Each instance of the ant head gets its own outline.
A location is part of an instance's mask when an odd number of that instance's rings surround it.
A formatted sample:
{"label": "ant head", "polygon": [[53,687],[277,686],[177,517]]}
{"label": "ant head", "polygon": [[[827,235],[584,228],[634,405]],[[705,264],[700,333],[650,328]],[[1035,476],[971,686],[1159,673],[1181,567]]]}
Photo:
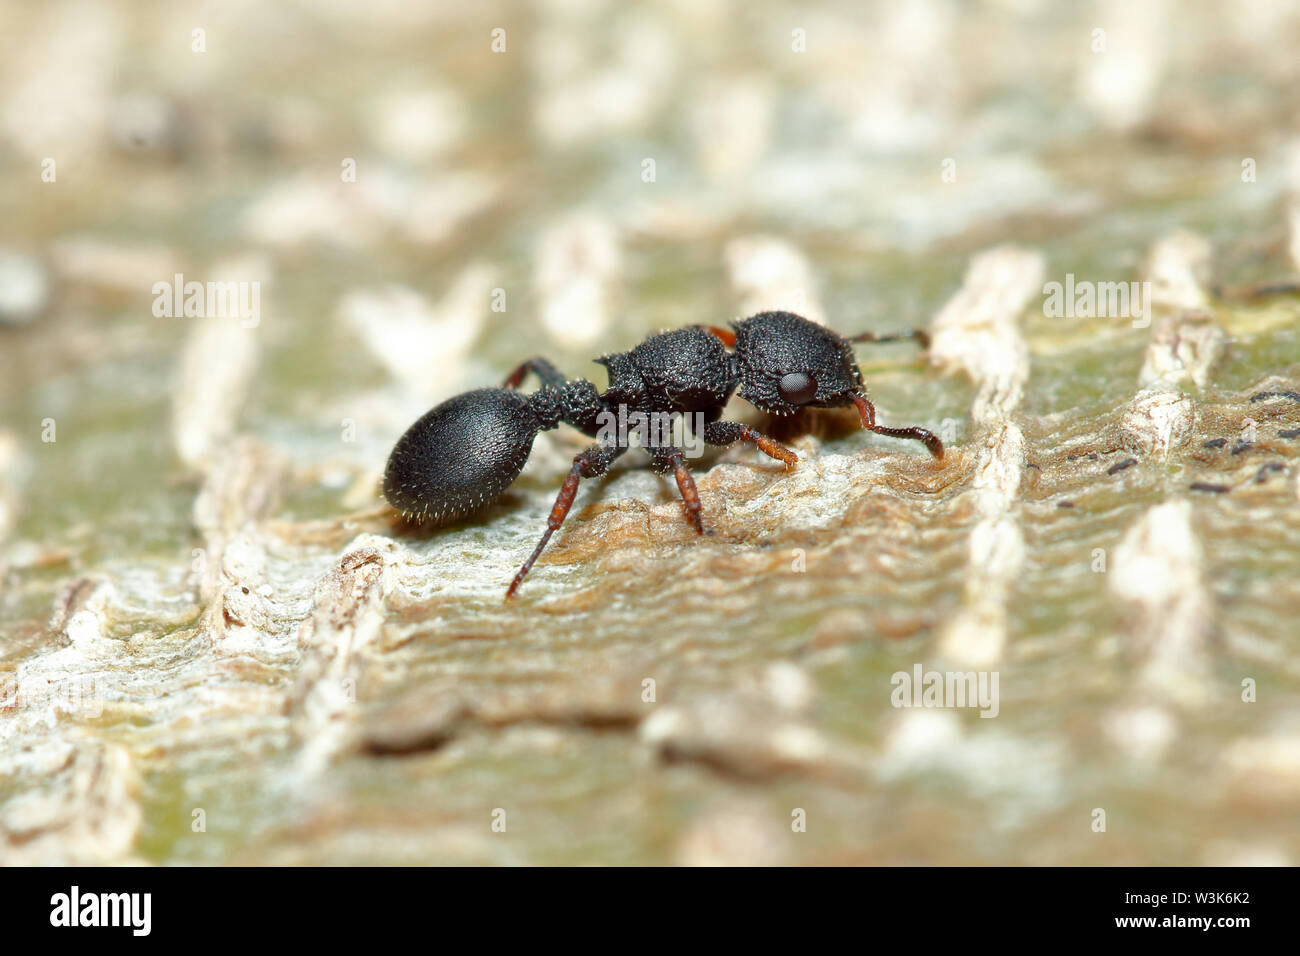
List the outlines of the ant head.
{"label": "ant head", "polygon": [[735,352],[740,375],[739,396],[763,411],[780,416],[792,414],[802,407],[842,407],[852,403],[863,387],[862,377],[849,342],[833,331],[795,314],[777,311],[760,313],[735,323]]}

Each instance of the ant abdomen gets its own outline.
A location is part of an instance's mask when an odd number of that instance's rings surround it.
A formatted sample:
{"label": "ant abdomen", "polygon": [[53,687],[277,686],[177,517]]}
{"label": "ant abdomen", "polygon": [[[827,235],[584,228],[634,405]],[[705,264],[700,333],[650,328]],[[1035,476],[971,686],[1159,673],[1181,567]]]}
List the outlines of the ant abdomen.
{"label": "ant abdomen", "polygon": [[384,498],[408,519],[436,526],[446,525],[479,511],[506,490],[518,476],[528,458],[540,425],[524,394],[500,388],[483,388],[456,395],[433,408],[416,421],[395,444],[385,470],[383,488]]}

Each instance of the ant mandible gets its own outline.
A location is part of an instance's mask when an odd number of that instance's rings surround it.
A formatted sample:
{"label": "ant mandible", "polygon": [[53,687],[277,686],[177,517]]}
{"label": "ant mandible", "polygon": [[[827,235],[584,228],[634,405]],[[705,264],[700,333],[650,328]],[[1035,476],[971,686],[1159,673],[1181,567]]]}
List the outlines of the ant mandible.
{"label": "ant mandible", "polygon": [[[750,426],[720,418],[733,392],[766,413],[785,417],[805,407],[856,407],[863,427],[878,434],[922,441],[935,459],[943,459],[943,444],[932,432],[917,426],[894,428],[878,424],[850,343],[889,342],[910,338],[927,347],[927,334],[911,329],[890,335],[863,333],[848,338],[791,312],[771,311],[733,323],[731,329],[696,325],[653,335],[629,351],[596,359],[608,370],[609,386],[603,393],[585,379],[569,380],[543,357],[519,364],[500,387],[475,389],[446,400],[418,419],[397,442],[385,468],[383,496],[408,519],[434,527],[449,525],[485,507],[511,485],[527,462],[536,434],[564,423],[599,441],[575,457],[548,518],[545,532],[506,590],[511,599],[574,503],[581,479],[602,476],[629,445],[610,438],[604,425],[620,410],[663,415],[699,415],[704,423],[702,441],[719,447],[747,441],[791,471],[798,460],[794,452]],[[654,471],[674,475],[689,521],[702,534],[701,502],[681,448],[661,438],[646,447]],[[530,372],[539,378],[542,387],[527,396],[516,391]]]}

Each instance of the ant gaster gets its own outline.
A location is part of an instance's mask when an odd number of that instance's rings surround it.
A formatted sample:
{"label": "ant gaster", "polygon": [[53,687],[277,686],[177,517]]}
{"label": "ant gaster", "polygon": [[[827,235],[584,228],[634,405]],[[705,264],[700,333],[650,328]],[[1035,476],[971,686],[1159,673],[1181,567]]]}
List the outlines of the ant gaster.
{"label": "ant gaster", "polygon": [[[878,425],[850,344],[863,341],[888,342],[910,337],[928,346],[926,333],[910,330],[882,337],[869,332],[846,338],[799,315],[774,310],[733,323],[731,329],[696,325],[653,335],[629,351],[596,359],[608,369],[609,385],[603,393],[585,379],[569,380],[544,358],[533,358],[519,365],[500,388],[481,388],[450,398],[420,417],[397,442],[387,463],[383,485],[384,497],[407,518],[436,527],[453,523],[485,507],[511,485],[527,462],[536,434],[565,423],[599,441],[576,456],[551,511],[542,538],[511,582],[505,597],[511,598],[570,510],[582,479],[603,475],[628,446],[603,434],[601,425],[619,410],[703,416],[703,442],[721,447],[747,441],[791,470],[799,459],[794,452],[749,425],[720,419],[733,392],[766,413],[784,417],[806,407],[856,407],[863,427],[879,434],[922,441],[936,459],[943,459],[943,445],[931,431],[915,426],[897,428]],[[691,526],[703,533],[699,495],[680,448],[661,440],[647,448],[654,471],[674,475]],[[530,372],[538,377],[542,387],[527,396],[516,391]]]}

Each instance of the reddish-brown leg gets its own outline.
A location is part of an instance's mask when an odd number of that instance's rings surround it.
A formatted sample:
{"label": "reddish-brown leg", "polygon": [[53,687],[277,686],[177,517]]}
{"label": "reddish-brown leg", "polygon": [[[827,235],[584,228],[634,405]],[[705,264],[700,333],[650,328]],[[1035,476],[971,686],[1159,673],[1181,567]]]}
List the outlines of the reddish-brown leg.
{"label": "reddish-brown leg", "polygon": [[755,445],[762,452],[772,458],[783,462],[787,471],[792,471],[799,459],[793,451],[750,426],[735,422],[719,421],[706,424],[703,438],[707,444],[721,446],[731,445],[738,441],[745,441]]}
{"label": "reddish-brown leg", "polygon": [[507,600],[514,597],[524,579],[545,548],[554,532],[561,527],[574,502],[582,478],[595,477],[605,473],[612,462],[625,451],[626,447],[594,445],[576,457],[570,472],[563,484],[547,520],[547,527],[536,547],[515,576],[505,595]]}
{"label": "reddish-brown leg", "polygon": [[683,500],[687,516],[697,532],[702,534],[704,530],[701,515],[701,503],[693,477],[685,464],[682,451],[675,448],[668,457],[672,465],[677,485]]}
{"label": "reddish-brown leg", "polygon": [[503,388],[514,389],[519,387],[530,371],[535,373],[544,385],[563,386],[566,381],[562,373],[544,358],[536,357],[522,363],[503,381]]}
{"label": "reddish-brown leg", "polygon": [[858,409],[862,426],[866,429],[878,434],[922,441],[935,459],[942,460],[944,456],[944,447],[939,438],[926,429],[916,426],[897,428],[883,426],[876,424],[874,407],[870,401],[863,396],[855,394],[850,397]]}
{"label": "reddish-brown leg", "polygon": [[716,326],[699,326],[702,330],[712,335],[723,343],[723,345],[729,348],[733,347],[735,343],[735,333],[733,330]]}
{"label": "reddish-brown leg", "polygon": [[771,458],[782,461],[786,471],[792,471],[799,460],[797,455],[791,450],[773,439],[750,427],[742,425],[740,436],[741,440],[753,443],[758,449]]}

